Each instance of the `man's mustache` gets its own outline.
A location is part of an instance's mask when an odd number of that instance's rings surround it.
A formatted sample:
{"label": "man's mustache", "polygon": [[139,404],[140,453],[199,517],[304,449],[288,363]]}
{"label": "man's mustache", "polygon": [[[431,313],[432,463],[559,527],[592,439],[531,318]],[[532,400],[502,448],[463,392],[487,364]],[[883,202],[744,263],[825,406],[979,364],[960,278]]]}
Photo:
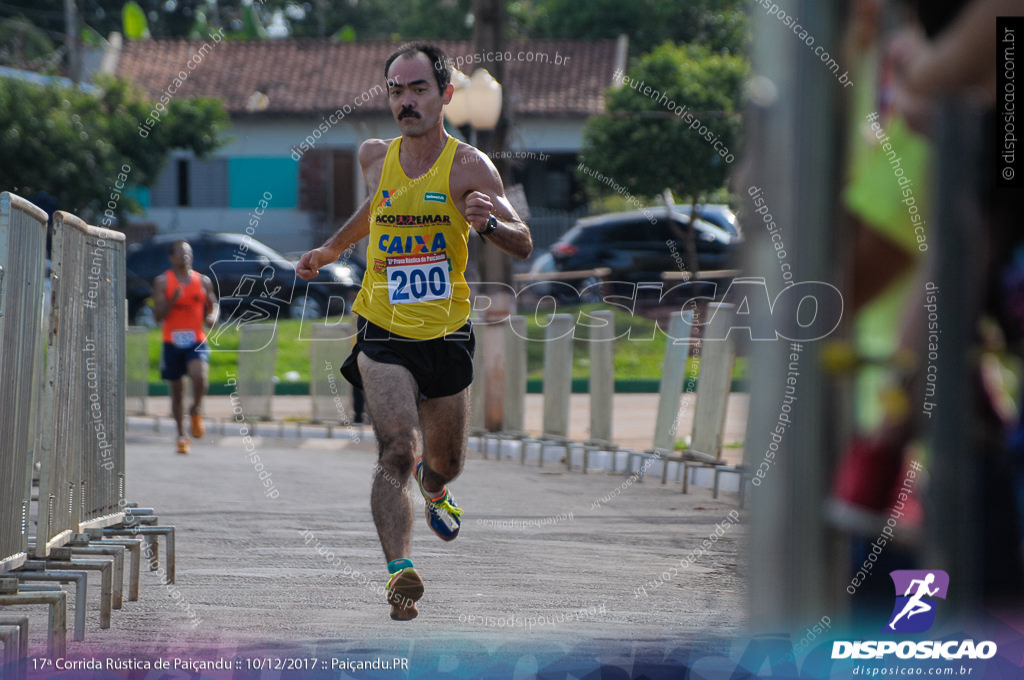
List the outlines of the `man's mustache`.
{"label": "man's mustache", "polygon": [[413,108],[403,107],[398,115],[398,119],[400,120],[406,117],[413,117],[418,118],[421,116]]}

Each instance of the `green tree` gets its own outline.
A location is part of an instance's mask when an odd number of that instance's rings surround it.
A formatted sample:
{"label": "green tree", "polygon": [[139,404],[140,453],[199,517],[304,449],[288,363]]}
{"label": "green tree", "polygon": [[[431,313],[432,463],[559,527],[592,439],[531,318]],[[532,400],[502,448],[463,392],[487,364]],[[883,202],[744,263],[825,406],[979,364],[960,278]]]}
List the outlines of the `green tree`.
{"label": "green tree", "polygon": [[713,52],[747,53],[750,38],[745,0],[638,0],[629,4],[616,0],[589,0],[585,4],[575,0],[538,0],[526,14],[530,37],[594,39],[614,38],[625,33],[630,39],[630,54],[637,55],[646,53],[666,41],[703,44]]}
{"label": "green tree", "polygon": [[[606,114],[592,118],[585,127],[582,154],[586,172],[580,171],[583,181],[603,195],[612,191],[607,182],[595,176],[595,171],[636,197],[650,198],[669,188],[676,196],[685,196],[694,204],[705,201],[708,195],[722,188],[739,149],[741,124],[740,109],[741,88],[750,67],[743,57],[724,53],[712,54],[707,47],[695,44],[679,46],[666,43],[641,59],[630,71],[623,85],[607,92]],[[695,272],[697,266],[695,234],[691,230],[677,235],[684,244],[689,268]]]}
{"label": "green tree", "polygon": [[[99,81],[96,93],[52,85],[42,86],[6,78],[0,87],[0,154],[0,187],[25,196],[44,191],[56,197],[58,209],[69,211],[95,223],[102,214],[122,165],[130,168],[129,185],[145,187],[154,183],[171,149],[188,149],[202,158],[223,144],[228,117],[218,98],[170,99],[159,121],[144,139],[139,132],[140,123],[145,120],[156,105],[126,81],[109,78]],[[126,194],[120,195],[115,212],[118,217],[140,209],[136,201]]]}
{"label": "green tree", "polygon": [[[208,6],[207,0],[176,0],[169,2],[162,0],[135,0],[144,12],[152,37],[185,37],[194,20],[195,12]],[[64,41],[65,25],[64,0],[5,0],[0,10],[4,16],[23,17],[50,36],[53,41],[60,43]],[[113,31],[122,32],[122,10],[126,0],[76,0],[80,26],[88,26],[105,38]]]}
{"label": "green tree", "polygon": [[24,18],[14,18],[0,21],[0,65],[43,71],[51,70],[55,62],[54,46],[46,34]]}
{"label": "green tree", "polygon": [[[609,90],[606,96],[606,113],[589,120],[585,128],[582,155],[587,166],[611,178],[636,196],[652,197],[668,187],[675,194],[696,200],[723,186],[740,143],[742,85],[750,68],[743,57],[726,54],[714,54],[702,45],[677,46],[666,43],[641,59],[628,73],[628,84]],[[583,175],[590,185],[605,193],[609,187],[587,175]]]}

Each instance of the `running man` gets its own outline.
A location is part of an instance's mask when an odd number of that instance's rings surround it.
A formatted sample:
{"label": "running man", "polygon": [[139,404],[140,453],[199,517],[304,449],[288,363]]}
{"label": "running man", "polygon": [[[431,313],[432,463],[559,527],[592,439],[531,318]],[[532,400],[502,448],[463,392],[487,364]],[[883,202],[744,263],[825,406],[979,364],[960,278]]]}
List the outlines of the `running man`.
{"label": "running man", "polygon": [[304,253],[297,266],[298,275],[307,280],[315,277],[319,268],[337,260],[346,248],[369,234],[366,274],[352,310],[358,315],[356,345],[341,370],[348,381],[363,389],[380,452],[370,495],[372,513],[390,575],[386,589],[392,620],[415,619],[424,585],[410,558],[413,512],[406,490],[412,473],[424,498],[428,526],[446,542],[457,538],[463,510],[457,506],[447,486],[462,470],[467,437],[469,396],[475,340],[469,319],[470,301],[465,275],[468,240],[474,230],[491,246],[525,260],[533,248],[529,230],[508,201],[498,172],[484,153],[447,135],[443,125],[443,108],[453,97],[448,56],[435,46],[419,43],[404,46],[389,57],[384,66],[390,109],[402,135],[391,140],[369,139],[360,146],[359,158],[366,182],[373,192],[339,230],[319,248]]}
{"label": "running man", "polygon": [[168,252],[172,268],[157,277],[154,283],[154,313],[157,321],[163,321],[163,349],[161,359],[161,377],[170,382],[172,413],[177,425],[177,453],[189,454],[190,440],[185,434],[183,422],[184,408],[184,377],[187,373],[192,380],[193,402],[190,411],[190,435],[200,439],[205,433],[202,417],[202,400],[207,390],[208,361],[209,353],[204,325],[212,327],[217,321],[219,308],[210,279],[192,269],[193,257],[191,245],[183,239],[171,243]]}
{"label": "running man", "polygon": [[911,580],[905,593],[904,596],[910,596],[911,591],[914,590],[915,584],[918,584],[917,591],[906,603],[903,609],[889,624],[890,629],[895,631],[895,625],[905,614],[908,620],[916,614],[928,612],[933,608],[932,604],[922,601],[925,596],[935,596],[941,589],[937,586],[933,592],[929,587],[935,580],[935,575],[929,572],[924,579],[915,579]]}

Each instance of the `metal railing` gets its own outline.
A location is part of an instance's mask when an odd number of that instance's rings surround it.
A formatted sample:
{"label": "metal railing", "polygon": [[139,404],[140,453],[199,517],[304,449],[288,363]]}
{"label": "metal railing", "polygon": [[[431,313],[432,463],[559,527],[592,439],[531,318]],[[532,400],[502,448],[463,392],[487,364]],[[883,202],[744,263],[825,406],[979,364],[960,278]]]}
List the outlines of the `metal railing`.
{"label": "metal railing", "polygon": [[45,559],[51,550],[68,543],[77,529],[76,514],[79,490],[76,481],[80,468],[77,452],[82,443],[86,410],[81,402],[83,372],[80,365],[84,351],[84,297],[86,282],[80,274],[85,269],[87,224],[71,215],[57,211],[53,216],[50,287],[51,305],[47,333],[45,372],[39,416],[36,459],[39,470],[39,499],[34,556]]}
{"label": "metal railing", "polygon": [[353,417],[351,398],[351,387],[346,379],[338,371],[349,353],[355,337],[353,326],[348,323],[334,325],[316,324],[312,327],[310,391],[313,422],[338,422],[344,425],[352,425]]}
{"label": "metal railing", "polygon": [[270,420],[272,416],[272,404],[274,392],[274,375],[277,346],[276,323],[249,323],[241,326],[239,336],[237,391],[246,420]]}
{"label": "metal railing", "polygon": [[125,237],[122,233],[89,225],[84,235],[86,246],[85,274],[86,288],[83,302],[85,314],[85,346],[81,355],[84,361],[84,379],[81,392],[83,402],[87,408],[80,463],[78,533],[90,528],[102,528],[120,523],[124,519],[125,469],[125,402],[126,380]]}
{"label": "metal railing", "polygon": [[0,411],[0,553],[0,574],[17,568],[26,560],[31,471],[31,454],[34,438],[34,415],[40,376],[37,368],[42,355],[42,303],[44,295],[47,216],[43,211],[17,196],[4,191],[0,196],[0,382],[3,386],[2,407]]}
{"label": "metal railing", "polygon": [[45,377],[39,414],[36,460],[40,467],[38,520],[34,556],[42,558],[87,528],[99,528],[119,523],[123,520],[124,474],[124,391],[125,385],[124,234],[89,226],[71,214],[58,211],[53,215],[52,236],[51,307],[46,348]]}
{"label": "metal railing", "polygon": [[140,326],[130,326],[127,330],[125,353],[126,375],[126,402],[131,405],[129,411],[134,414],[139,415],[147,413],[146,406],[149,384],[149,363],[147,337],[148,329]]}

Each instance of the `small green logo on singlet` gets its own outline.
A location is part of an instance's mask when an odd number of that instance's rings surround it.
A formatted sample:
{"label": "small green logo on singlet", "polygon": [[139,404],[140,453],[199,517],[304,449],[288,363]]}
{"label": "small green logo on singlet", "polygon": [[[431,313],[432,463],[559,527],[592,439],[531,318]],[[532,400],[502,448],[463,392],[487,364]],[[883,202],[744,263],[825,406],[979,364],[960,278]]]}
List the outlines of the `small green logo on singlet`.
{"label": "small green logo on singlet", "polygon": [[437,192],[426,192],[424,195],[424,200],[434,202],[445,203],[447,198],[446,194]]}

